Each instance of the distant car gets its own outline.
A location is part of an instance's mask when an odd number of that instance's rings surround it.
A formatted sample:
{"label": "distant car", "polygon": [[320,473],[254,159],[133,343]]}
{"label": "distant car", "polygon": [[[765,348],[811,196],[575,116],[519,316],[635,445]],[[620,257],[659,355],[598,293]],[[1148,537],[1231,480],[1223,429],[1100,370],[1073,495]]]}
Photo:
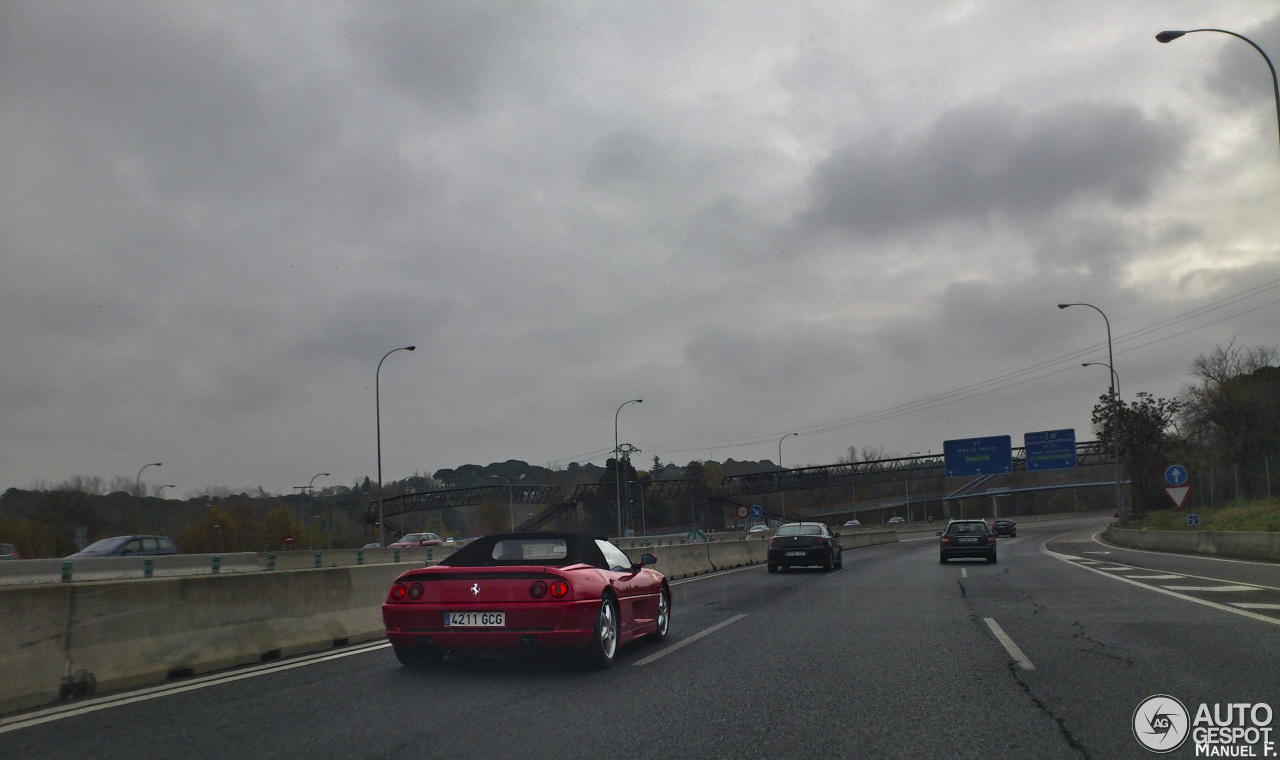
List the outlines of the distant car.
{"label": "distant car", "polygon": [[17,560],[21,558],[14,545],[5,543],[0,543],[0,561],[5,560]]}
{"label": "distant car", "polygon": [[852,519],[843,523],[843,527],[857,527],[861,525],[860,521],[856,519]]}
{"label": "distant car", "polygon": [[749,528],[748,533],[753,534],[764,533],[768,531],[768,526],[763,524],[757,524],[759,525],[754,525]]}
{"label": "distant car", "polygon": [[901,523],[906,522],[904,518],[900,516],[895,516],[890,518],[885,522],[888,524]]}
{"label": "distant car", "polygon": [[589,665],[602,668],[612,664],[620,646],[645,636],[660,641],[668,635],[672,596],[664,575],[646,566],[657,563],[657,556],[645,553],[637,565],[617,546],[587,534],[539,532],[498,534],[479,538],[434,566],[407,570],[393,583],[382,609],[387,636],[399,661],[407,667],[426,666],[439,661],[446,653],[483,650],[577,649]]}
{"label": "distant car", "polygon": [[420,546],[440,546],[444,545],[444,541],[435,533],[423,532],[425,533],[411,533],[407,534],[397,541],[388,545],[388,548],[400,548]]}
{"label": "distant car", "polygon": [[102,539],[67,557],[68,559],[115,556],[151,556],[172,555],[177,553],[176,547],[168,537],[157,535],[126,535]]}
{"label": "distant car", "polygon": [[369,549],[382,548],[382,544],[377,542],[374,542],[365,544],[362,548]]}
{"label": "distant car", "polygon": [[840,534],[833,533],[824,523],[809,522],[783,524],[770,540],[767,552],[767,570],[772,573],[795,566],[819,565],[826,571],[842,567],[842,548],[837,539]]}
{"label": "distant car", "polygon": [[1010,520],[1004,519],[996,519],[992,524],[992,531],[997,536],[1005,536],[1016,537],[1017,533],[1016,528],[1016,523]]}
{"label": "distant car", "polygon": [[453,546],[456,542],[454,537],[449,537],[445,539],[445,545],[449,546]]}
{"label": "distant car", "polygon": [[997,557],[996,536],[984,520],[951,520],[940,536],[940,562],[946,564],[950,559],[963,558],[984,558],[989,563],[996,563]]}

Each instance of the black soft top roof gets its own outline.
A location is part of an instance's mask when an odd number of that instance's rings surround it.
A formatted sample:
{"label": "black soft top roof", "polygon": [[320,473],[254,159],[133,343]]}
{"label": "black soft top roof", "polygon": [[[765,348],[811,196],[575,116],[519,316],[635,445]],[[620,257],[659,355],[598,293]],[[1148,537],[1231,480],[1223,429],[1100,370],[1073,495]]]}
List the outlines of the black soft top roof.
{"label": "black soft top roof", "polygon": [[[609,568],[603,554],[590,534],[580,533],[527,532],[488,535],[475,540],[438,563],[447,566],[464,567],[545,565],[558,567],[581,563],[602,568]],[[558,540],[564,540],[567,551],[565,556],[544,560],[521,559],[506,560],[493,558],[494,548],[500,541],[509,540],[542,542]]]}

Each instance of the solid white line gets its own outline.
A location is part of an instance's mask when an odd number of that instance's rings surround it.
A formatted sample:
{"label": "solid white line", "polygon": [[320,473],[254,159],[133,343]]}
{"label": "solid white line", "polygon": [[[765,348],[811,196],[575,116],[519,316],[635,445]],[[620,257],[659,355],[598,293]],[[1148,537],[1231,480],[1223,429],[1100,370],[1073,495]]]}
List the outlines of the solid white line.
{"label": "solid white line", "polygon": [[1251,561],[1207,556],[1195,554],[1187,554],[1172,552],[1162,552],[1147,550],[1133,549],[1115,544],[1107,543],[1098,538],[1102,531],[1098,531],[1091,536],[1091,540],[1099,545],[1128,552],[1132,552],[1148,554],[1154,554],[1166,557],[1179,557],[1210,561],[1267,566],[1274,567],[1274,563],[1258,561]]}
{"label": "solid white line", "polygon": [[1180,586],[1163,586],[1161,587],[1173,591],[1202,592],[1239,592],[1258,591],[1262,589],[1252,586],[1234,585],[1210,587],[1202,586]]}
{"label": "solid white line", "polygon": [[317,657],[308,657],[297,660],[229,674],[207,677],[177,684],[153,687],[135,692],[107,697],[51,708],[20,716],[0,720],[0,734],[24,728],[124,705],[147,701],[175,694],[283,671],[331,660],[362,654],[391,646],[389,642],[383,642],[373,645],[353,648]]}
{"label": "solid white line", "polygon": [[1104,577],[1177,598],[1275,625],[1280,626],[1280,619],[1247,611],[1167,590],[1160,587],[1137,582],[1124,576],[1106,572],[1075,562],[1073,557],[1056,552],[1047,548],[1047,544],[1076,531],[1070,531],[1046,540],[1040,547],[1041,553],[1059,560],[1069,565],[1095,573]]}
{"label": "solid white line", "polygon": [[649,664],[690,644],[714,632],[746,617],[745,613],[730,618],[678,642],[656,653],[636,662],[633,666],[641,666]]}
{"label": "solid white line", "polygon": [[749,565],[743,567],[724,570],[686,578],[669,582],[671,586],[684,584],[694,582],[752,569],[758,569],[765,566],[763,564]]}
{"label": "solid white line", "polygon": [[1184,576],[1172,574],[1158,574],[1156,575],[1130,575],[1125,577],[1134,579],[1155,580],[1179,580],[1184,579]]}
{"label": "solid white line", "polygon": [[1004,631],[993,618],[984,618],[985,622],[1000,642],[1022,669],[1030,671],[1036,668],[1022,651]]}
{"label": "solid white line", "polygon": [[1280,610],[1280,604],[1268,603],[1229,603],[1233,606],[1248,609],[1257,609]]}

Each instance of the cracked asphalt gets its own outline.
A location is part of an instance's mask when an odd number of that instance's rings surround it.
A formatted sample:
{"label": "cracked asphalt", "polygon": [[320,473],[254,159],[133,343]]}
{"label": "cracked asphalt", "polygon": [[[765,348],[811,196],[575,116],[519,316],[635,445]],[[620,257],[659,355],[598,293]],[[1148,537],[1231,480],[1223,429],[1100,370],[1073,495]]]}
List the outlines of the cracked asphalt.
{"label": "cracked asphalt", "polygon": [[[257,758],[592,758],[618,755],[630,758],[1151,758],[1132,736],[1131,719],[1140,701],[1154,694],[1171,694],[1189,706],[1201,702],[1266,702],[1280,709],[1280,626],[1223,609],[1227,592],[1210,592],[1216,607],[1115,578],[1126,573],[1179,575],[1189,558],[1146,557],[1143,571],[1113,569],[1130,562],[1091,540],[1106,522],[1088,518],[1019,525],[1019,537],[1000,539],[998,565],[975,560],[939,564],[933,538],[845,552],[845,569],[831,574],[805,570],[769,575],[762,566],[675,584],[672,634],[665,644],[635,644],[606,672],[583,671],[557,658],[455,660],[428,674],[405,671],[386,648],[10,730],[0,742],[25,758],[222,757],[243,754]],[[1197,573],[1244,585],[1270,582],[1280,567],[1224,565]],[[986,620],[994,620],[1034,667],[1019,666]],[[1193,757],[1190,743],[1168,757]]]}

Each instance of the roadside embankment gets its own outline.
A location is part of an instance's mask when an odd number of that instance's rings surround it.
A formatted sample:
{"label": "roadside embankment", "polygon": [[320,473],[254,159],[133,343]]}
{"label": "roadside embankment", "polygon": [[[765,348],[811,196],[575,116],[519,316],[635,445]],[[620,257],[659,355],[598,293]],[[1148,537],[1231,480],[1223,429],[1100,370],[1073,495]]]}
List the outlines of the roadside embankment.
{"label": "roadside embankment", "polygon": [[1280,532],[1189,531],[1133,530],[1110,527],[1102,534],[1104,539],[1123,547],[1153,551],[1204,555],[1257,561],[1280,562]]}

